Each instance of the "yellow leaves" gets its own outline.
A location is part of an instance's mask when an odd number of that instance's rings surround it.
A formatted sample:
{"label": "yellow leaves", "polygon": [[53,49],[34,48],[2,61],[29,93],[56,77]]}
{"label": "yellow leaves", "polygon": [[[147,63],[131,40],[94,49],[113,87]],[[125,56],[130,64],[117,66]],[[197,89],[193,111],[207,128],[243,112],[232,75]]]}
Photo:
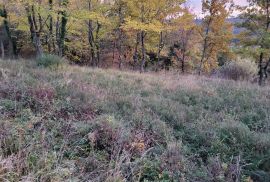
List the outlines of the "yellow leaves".
{"label": "yellow leaves", "polygon": [[201,34],[202,38],[201,45],[202,43],[202,48],[203,52],[201,54],[204,61],[203,69],[207,72],[212,70],[218,66],[218,55],[222,53],[228,55],[230,54],[230,44],[233,37],[232,30],[232,25],[227,21],[229,13],[226,7],[232,3],[228,0],[220,1],[207,1],[203,0],[203,12],[205,16],[198,32]]}
{"label": "yellow leaves", "polygon": [[133,30],[159,33],[163,31],[170,31],[179,29],[179,23],[184,22],[182,24],[186,26],[190,24],[192,18],[191,14],[187,15],[187,9],[183,8],[180,5],[185,1],[181,0],[150,0],[152,1],[144,0],[124,0],[127,4],[129,11],[130,16],[125,19],[125,23],[122,27],[126,30]]}
{"label": "yellow leaves", "polygon": [[145,145],[143,141],[139,141],[141,142],[133,142],[131,145],[132,149],[137,151],[142,152],[145,150]]}
{"label": "yellow leaves", "polygon": [[26,24],[24,24],[20,23],[17,28],[19,30],[24,31],[28,31],[29,30],[29,26]]}
{"label": "yellow leaves", "polygon": [[10,21],[16,24],[17,25],[17,29],[23,31],[29,31],[28,21],[26,17],[27,16],[17,16],[17,14],[11,13],[9,15],[9,21]]}
{"label": "yellow leaves", "polygon": [[77,11],[73,11],[71,16],[76,19],[81,20],[90,20],[97,21],[102,24],[109,24],[110,22],[103,14],[96,12],[93,11],[89,12],[91,11],[81,10],[75,10]]}
{"label": "yellow leaves", "polygon": [[132,18],[128,18],[125,20],[125,24],[123,25],[123,29],[128,30],[135,30],[144,31],[149,32],[147,31],[154,32],[161,32],[164,28],[164,27],[159,21],[155,20],[153,22],[149,23],[145,23],[135,20],[130,19]]}
{"label": "yellow leaves", "polygon": [[211,58],[206,62],[204,62],[203,67],[204,71],[207,73],[209,73],[214,69],[218,67],[218,63],[216,59],[217,58],[212,58],[211,60]]}

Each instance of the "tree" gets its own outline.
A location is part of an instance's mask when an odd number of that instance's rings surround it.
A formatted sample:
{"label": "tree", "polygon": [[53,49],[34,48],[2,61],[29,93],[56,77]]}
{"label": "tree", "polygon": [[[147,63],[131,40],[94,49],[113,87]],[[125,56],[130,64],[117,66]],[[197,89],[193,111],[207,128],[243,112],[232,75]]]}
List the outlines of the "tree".
{"label": "tree", "polygon": [[[200,62],[200,71],[204,70],[208,71],[216,67],[218,56],[230,51],[229,47],[231,36],[231,26],[226,20],[231,12],[228,8],[231,3],[229,0],[207,0],[203,1],[203,7],[205,15],[203,22],[199,27],[199,32],[194,23],[194,18],[183,5],[184,0],[84,0],[80,1],[76,0],[6,0],[0,14],[6,28],[8,35],[5,40],[14,41],[18,46],[17,52],[21,50],[20,54],[41,56],[46,53],[55,54],[66,57],[76,63],[85,64],[93,66],[102,66],[107,64],[101,63],[101,60],[109,61],[113,46],[117,51],[118,66],[121,70],[124,64],[130,60],[130,53],[133,53],[134,68],[140,67],[139,70],[144,73],[146,67],[152,68],[157,71],[166,61],[166,65],[172,65],[172,61],[177,60],[183,72],[187,71],[187,62],[193,60],[198,44],[194,42],[200,39],[196,38],[200,32],[201,38],[202,52]],[[8,47],[0,44],[2,48]],[[172,34],[176,37],[171,38]]]}
{"label": "tree", "polygon": [[194,33],[194,29],[181,29],[177,34],[179,37],[177,41],[174,41],[173,45],[170,48],[170,56],[176,58],[179,63],[180,61],[181,67],[180,65],[182,73],[185,73],[186,69],[185,68],[185,64],[188,56],[191,51],[191,45],[192,37]]}
{"label": "tree", "polygon": [[194,50],[196,43],[194,40],[196,36],[196,25],[194,21],[194,15],[191,14],[189,8],[188,9],[187,7],[183,9],[184,15],[178,21],[174,22],[175,26],[174,32],[173,30],[172,33],[171,31],[169,40],[171,45],[169,49],[170,49],[169,55],[172,59],[175,58],[180,65],[180,68],[183,74],[186,72],[186,64],[187,60],[191,58],[191,53],[195,54]]}
{"label": "tree", "polygon": [[[67,32],[68,15],[67,10],[67,9],[69,2],[68,0],[63,0],[59,1],[59,6],[61,7],[59,11],[58,12],[58,16],[60,15],[61,17],[60,26],[56,28],[57,32],[56,32],[58,39],[57,37],[58,49],[58,54],[59,56],[63,56],[64,55],[65,47],[65,40]],[[59,17],[58,20],[57,25],[59,25]]]}
{"label": "tree", "polygon": [[125,60],[125,43],[126,36],[124,31],[122,27],[124,25],[125,19],[127,16],[128,11],[127,4],[124,0],[115,0],[111,12],[113,13],[114,17],[114,24],[116,25],[114,30],[115,38],[115,42],[117,50],[118,56],[118,65],[119,69],[122,69],[123,63]]}
{"label": "tree", "polygon": [[25,6],[25,8],[29,25],[29,29],[31,34],[31,38],[33,43],[36,50],[36,54],[39,58],[40,57],[43,55],[43,49],[41,43],[41,36],[43,29],[44,25],[40,12],[37,12],[38,7],[37,6],[35,3],[26,3]]}
{"label": "tree", "polygon": [[227,20],[232,10],[233,4],[231,0],[202,0],[202,8],[204,15],[203,21],[200,27],[201,28],[200,32],[202,39],[202,50],[199,68],[199,75],[203,70],[203,69],[209,72],[213,68],[217,67],[218,63],[217,59],[219,52],[228,52],[230,43],[232,39],[232,26]]}
{"label": "tree", "polygon": [[[10,29],[10,24],[8,20],[8,12],[6,8],[5,4],[1,4],[0,13],[0,17],[4,18],[3,19],[3,24],[5,35],[7,36],[10,46],[11,44],[12,50],[12,54],[16,59],[17,55],[17,47],[16,42],[12,37]],[[1,41],[1,45],[2,57],[3,58],[5,57],[4,50],[4,45],[3,41]]]}
{"label": "tree", "polygon": [[269,53],[270,45],[270,34],[269,30],[270,22],[270,0],[248,0],[249,4],[248,6],[239,8],[242,12],[240,16],[242,22],[237,25],[245,30],[240,34],[241,43],[245,48],[249,48],[249,52],[253,52],[254,57],[258,60],[259,73],[259,85],[263,85],[265,80],[268,76],[267,73],[267,69],[270,64],[270,57]]}
{"label": "tree", "polygon": [[[89,45],[90,51],[90,55],[91,59],[90,61],[92,66],[98,66],[100,62],[101,45],[101,41],[102,39],[106,34],[106,33],[111,31],[109,27],[111,27],[110,21],[108,17],[107,16],[109,11],[109,7],[110,3],[105,1],[99,0],[87,0],[80,2],[80,8],[77,7],[73,10],[72,17],[77,19],[80,22],[78,22],[72,27],[76,30],[77,34],[81,34],[82,30],[87,32],[87,40]],[[86,29],[83,28],[85,25]],[[77,24],[80,23],[82,24]]]}
{"label": "tree", "polygon": [[[38,57],[43,55],[46,50],[44,45],[47,45],[50,53],[52,46],[55,47],[54,39],[54,38],[57,33],[53,34],[53,20],[56,14],[53,9],[54,4],[53,0],[42,0],[36,1],[26,0],[24,1],[14,0],[10,2],[10,10],[12,10],[10,18],[11,18],[13,22],[16,26],[14,28],[21,33],[25,33],[28,31],[30,35],[32,44],[35,49],[35,53]],[[24,44],[27,45],[28,40],[24,36]],[[15,10],[14,5],[17,5]]]}
{"label": "tree", "polygon": [[163,47],[163,32],[172,28],[167,24],[170,20],[179,18],[182,11],[181,4],[184,2],[181,0],[154,0],[150,1],[144,0],[125,0],[130,11],[130,17],[126,18],[124,26],[125,30],[136,30],[136,42],[135,47],[134,60],[137,61],[138,57],[138,44],[141,43],[141,57],[140,72],[144,72],[146,61],[146,39],[148,34],[157,34],[159,38],[158,39],[158,48],[157,52],[158,60]]}

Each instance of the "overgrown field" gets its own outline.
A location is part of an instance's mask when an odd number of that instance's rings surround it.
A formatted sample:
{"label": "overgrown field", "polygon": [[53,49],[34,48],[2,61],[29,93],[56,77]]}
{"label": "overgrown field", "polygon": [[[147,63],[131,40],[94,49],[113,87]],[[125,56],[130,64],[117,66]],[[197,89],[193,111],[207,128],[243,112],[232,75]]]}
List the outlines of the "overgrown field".
{"label": "overgrown field", "polygon": [[237,82],[191,76],[180,76],[176,74],[142,74],[66,66],[56,69],[37,68],[35,61],[0,61],[1,70],[0,77],[0,181],[91,181],[95,182],[148,181],[202,181],[224,181],[229,182],[238,181],[270,181],[270,87],[260,87],[244,82]]}

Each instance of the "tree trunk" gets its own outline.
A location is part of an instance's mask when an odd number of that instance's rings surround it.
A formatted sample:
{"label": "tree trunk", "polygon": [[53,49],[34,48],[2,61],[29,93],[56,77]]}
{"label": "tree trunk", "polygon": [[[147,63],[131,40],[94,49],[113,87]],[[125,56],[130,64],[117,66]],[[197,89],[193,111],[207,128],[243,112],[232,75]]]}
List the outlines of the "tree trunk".
{"label": "tree trunk", "polygon": [[264,69],[263,64],[263,56],[264,58],[263,53],[260,54],[259,63],[259,85],[262,86],[264,81],[264,76],[263,67]]}
{"label": "tree trunk", "polygon": [[212,22],[212,18],[210,17],[209,21],[207,23],[206,31],[204,39],[203,46],[202,56],[200,62],[199,70],[198,74],[201,75],[202,70],[204,62],[205,62],[205,58],[208,45],[208,38],[210,30],[210,26]]}
{"label": "tree trunk", "polygon": [[57,17],[55,28],[55,38],[56,42],[55,53],[59,54],[59,49],[60,35],[60,12],[58,12]]}
{"label": "tree trunk", "polygon": [[94,44],[94,40],[92,20],[89,20],[88,23],[88,40],[90,48],[91,60],[92,67],[93,66],[97,66],[95,65],[96,61],[95,52]]}
{"label": "tree trunk", "polygon": [[11,44],[12,50],[12,58],[13,56],[16,60],[17,56],[17,45],[16,40],[13,39],[11,35],[10,27],[9,26],[8,18],[7,9],[6,11],[5,7],[3,7],[1,16],[4,18],[3,22],[5,31],[9,41],[10,46]]}
{"label": "tree trunk", "polygon": [[64,54],[65,48],[65,44],[66,30],[67,32],[66,28],[68,20],[66,11],[63,11],[62,14],[60,33],[59,42],[59,55],[61,58]]}
{"label": "tree trunk", "polygon": [[265,79],[269,78],[268,77],[268,73],[267,70],[270,64],[270,57],[269,59],[265,66],[264,67],[264,71]]}
{"label": "tree trunk", "polygon": [[[43,55],[43,51],[40,38],[40,30],[37,30],[38,28],[35,15],[35,10],[33,6],[31,7],[31,11],[28,5],[26,8],[26,10],[28,19],[29,27],[31,35],[32,41],[34,45],[36,51],[36,55],[37,57],[41,57]],[[41,27],[40,28],[41,30]]]}
{"label": "tree trunk", "polygon": [[182,73],[185,73],[185,53],[183,53],[182,59],[181,63],[182,63],[181,67]]}
{"label": "tree trunk", "polygon": [[141,73],[144,72],[146,60],[145,47],[145,41],[144,43],[145,37],[145,33],[143,30],[141,33],[141,47],[142,55],[141,66],[140,71]]}
{"label": "tree trunk", "polygon": [[1,43],[1,55],[2,61],[5,57],[5,53],[4,44],[2,40],[1,39],[0,45]]}
{"label": "tree trunk", "polygon": [[135,49],[133,57],[134,63],[133,69],[136,70],[137,69],[138,59],[139,56],[138,49],[140,42],[140,33],[137,33],[136,40]]}
{"label": "tree trunk", "polygon": [[122,53],[121,54],[122,51],[122,49],[123,48],[119,47],[118,51],[121,51],[121,52],[119,52],[118,59],[118,66],[120,70],[122,69],[123,61],[122,54],[121,56]]}
{"label": "tree trunk", "polygon": [[100,42],[99,38],[100,40],[99,35],[101,27],[101,25],[97,20],[96,38],[95,39],[96,53],[96,59],[97,63],[96,61],[96,66],[99,66],[100,62]]}
{"label": "tree trunk", "polygon": [[118,57],[119,64],[119,68],[121,71],[123,64],[123,57],[126,57],[124,56],[123,55],[123,50],[122,48],[124,39],[123,41],[123,32],[121,28],[122,24],[124,23],[124,19],[122,10],[123,8],[122,3],[120,3],[118,8],[118,12],[119,22],[117,29],[118,37],[118,52],[119,56]]}
{"label": "tree trunk", "polygon": [[34,36],[34,44],[36,49],[36,53],[37,57],[41,57],[43,54],[43,49],[41,43],[40,37],[40,33],[35,33]]}
{"label": "tree trunk", "polygon": [[[49,20],[49,28],[48,39],[47,44],[48,42],[48,52],[51,53],[53,49],[54,53],[55,51],[55,47],[53,37],[53,18],[51,14],[50,14],[48,18]],[[54,10],[53,9],[53,0],[49,0],[50,11]]]}
{"label": "tree trunk", "polygon": [[203,66],[206,53],[208,41],[207,40],[207,36],[204,40],[203,49],[202,56],[200,62],[199,70],[198,74],[201,75],[202,70]]}
{"label": "tree trunk", "polygon": [[123,58],[122,53],[123,55],[122,43],[123,39],[122,41],[122,29],[121,31],[119,27],[118,34],[119,34],[118,37],[118,61],[119,65],[118,66],[121,71],[123,63]]}
{"label": "tree trunk", "polygon": [[121,71],[123,64],[123,51],[122,46],[123,38],[122,34],[124,33],[122,31],[119,27],[118,34],[119,34],[118,37],[118,61],[119,65],[118,66]]}
{"label": "tree trunk", "polygon": [[155,70],[157,73],[158,69],[158,63],[160,62],[160,58],[161,52],[164,46],[163,39],[163,32],[160,32],[159,46],[158,49],[157,58],[157,62],[155,64]]}
{"label": "tree trunk", "polygon": [[[96,66],[96,61],[97,63],[96,59],[97,61],[95,50],[95,46],[94,33],[93,22],[94,21],[90,20],[88,22],[88,40],[90,48],[91,60],[91,64],[92,66]],[[90,0],[88,2],[88,9],[90,13],[92,10],[92,1]]]}
{"label": "tree trunk", "polygon": [[[141,33],[141,49],[142,55],[141,66],[140,71],[141,73],[144,72],[146,60],[145,47],[145,34],[146,34],[144,30],[142,30]],[[144,23],[145,21],[145,17],[144,19],[145,12],[144,5],[142,5],[141,10],[141,22]]]}
{"label": "tree trunk", "polygon": [[115,54],[116,44],[116,40],[114,40],[113,45],[113,55],[112,66],[114,64],[115,58]]}

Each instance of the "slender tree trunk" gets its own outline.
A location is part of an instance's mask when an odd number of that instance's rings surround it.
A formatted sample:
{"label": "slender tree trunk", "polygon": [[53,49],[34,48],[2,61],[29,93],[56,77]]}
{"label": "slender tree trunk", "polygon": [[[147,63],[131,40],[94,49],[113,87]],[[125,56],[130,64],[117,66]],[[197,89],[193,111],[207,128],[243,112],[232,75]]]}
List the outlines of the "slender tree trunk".
{"label": "slender tree trunk", "polygon": [[122,46],[119,45],[118,52],[119,56],[118,54],[118,66],[121,71],[122,68],[123,61],[122,54]]}
{"label": "slender tree trunk", "polygon": [[67,12],[65,11],[62,12],[61,24],[61,28],[59,40],[59,55],[61,58],[64,54],[65,48],[65,39],[67,31],[66,28],[68,20],[67,16]]}
{"label": "slender tree trunk", "polygon": [[[141,73],[144,72],[146,60],[145,41],[145,35],[146,35],[145,31],[141,31],[141,49],[142,55],[141,66],[140,71]],[[145,22],[145,18],[144,16],[145,12],[144,5],[142,5],[141,10],[141,22],[143,23]]]}
{"label": "slender tree trunk", "polygon": [[259,85],[262,86],[264,81],[264,77],[263,66],[263,57],[264,57],[263,53],[260,54],[259,63]]}
{"label": "slender tree trunk", "polygon": [[60,42],[59,44],[60,40],[60,12],[58,12],[56,21],[55,30],[55,41],[56,39],[55,53],[59,54],[59,48],[60,50],[59,46]]}
{"label": "slender tree trunk", "polygon": [[119,27],[118,34],[119,34],[118,37],[118,55],[119,53],[118,57],[118,61],[119,65],[118,66],[121,71],[122,68],[124,59],[123,61],[123,51],[122,47],[123,37],[123,33],[121,29]]}
{"label": "slender tree trunk", "polygon": [[201,75],[202,70],[206,54],[207,46],[208,43],[207,36],[204,40],[203,46],[203,50],[202,55],[200,62],[199,70],[198,74]]}
{"label": "slender tree trunk", "polygon": [[188,40],[187,38],[184,42],[182,52],[182,58],[181,63],[182,63],[181,67],[182,73],[185,73],[185,68],[186,54],[187,48]]}
{"label": "slender tree trunk", "polygon": [[268,77],[268,72],[267,71],[270,64],[270,57],[269,59],[265,66],[264,67],[264,73],[266,80]]}
{"label": "slender tree trunk", "polygon": [[[90,20],[88,22],[88,40],[90,48],[91,60],[91,65],[94,66],[98,66],[96,65],[97,61],[95,47],[95,42],[94,33],[93,22],[94,21]],[[92,10],[92,0],[89,0],[88,3],[88,9],[90,13]]]}
{"label": "slender tree trunk", "polygon": [[114,40],[113,45],[113,63],[114,65],[115,58],[115,54],[116,44],[116,40]]}
{"label": "slender tree trunk", "polygon": [[208,38],[210,30],[210,26],[212,22],[212,18],[210,17],[209,21],[207,23],[206,31],[203,43],[203,47],[202,56],[200,62],[199,70],[198,74],[201,75],[202,70],[204,62],[205,62],[205,59],[208,46]]}
{"label": "slender tree trunk", "polygon": [[155,70],[157,73],[158,69],[158,63],[160,62],[160,58],[161,52],[164,46],[163,39],[163,32],[160,32],[159,46],[158,49],[157,58],[157,62],[155,64]]}
{"label": "slender tree trunk", "polygon": [[[48,18],[49,20],[49,28],[48,39],[48,43],[47,41],[48,45],[48,52],[51,53],[53,49],[54,52],[55,50],[55,49],[53,37],[53,18],[51,14],[50,13]],[[49,0],[50,11],[54,10],[53,9],[53,0]]]}
{"label": "slender tree trunk", "polygon": [[97,23],[96,36],[95,40],[96,52],[96,59],[97,57],[96,61],[97,61],[96,65],[99,66],[100,62],[100,39],[99,35],[101,27],[101,25],[98,21]]}
{"label": "slender tree trunk", "polygon": [[12,49],[11,48],[12,52],[12,56],[15,58],[17,58],[17,45],[16,40],[12,38],[10,29],[8,19],[8,14],[6,9],[5,6],[4,6],[2,10],[2,14],[0,15],[4,18],[3,22],[5,31]]}
{"label": "slender tree trunk", "polygon": [[[26,8],[26,10],[28,19],[29,27],[31,35],[32,41],[36,50],[36,55],[37,57],[41,57],[43,55],[43,51],[40,38],[40,32],[41,30],[38,30],[38,28],[35,15],[36,15],[35,12],[34,6],[31,6],[31,9],[28,5]],[[41,27],[39,28],[41,29]]]}
{"label": "slender tree trunk", "polygon": [[89,20],[88,23],[88,41],[90,46],[91,62],[92,66],[97,66],[95,65],[96,61],[95,50],[94,45],[94,41],[93,28],[93,24],[92,20]]}
{"label": "slender tree trunk", "polygon": [[5,53],[4,44],[2,40],[1,39],[0,45],[1,43],[1,55],[2,61],[5,57]]}
{"label": "slender tree trunk", "polygon": [[182,62],[181,67],[182,73],[185,73],[185,52],[182,57],[181,64]]}
{"label": "slender tree trunk", "polygon": [[140,42],[140,33],[137,33],[136,37],[136,41],[134,55],[133,56],[134,64],[133,69],[136,70],[137,69],[138,59],[139,56],[138,49]]}
{"label": "slender tree trunk", "polygon": [[[66,10],[63,9],[63,10],[58,11],[57,19],[56,24],[56,36],[57,48],[57,52],[60,57],[64,56],[65,52],[65,40],[67,32],[68,15],[67,14]],[[59,7],[67,8],[69,1],[67,0],[61,0],[63,1],[59,1]],[[61,16],[61,21],[60,18],[60,14]]]}
{"label": "slender tree trunk", "polygon": [[123,61],[123,51],[122,46],[123,38],[122,34],[124,33],[122,31],[119,27],[118,34],[118,61],[119,65],[118,66],[120,70],[122,69]]}
{"label": "slender tree trunk", "polygon": [[123,57],[126,57],[124,56],[123,55],[123,48],[122,50],[124,38],[123,36],[123,32],[121,28],[121,27],[124,22],[124,16],[122,11],[123,7],[121,1],[118,8],[118,12],[119,22],[117,29],[118,37],[118,51],[119,57],[118,55],[119,66],[118,66],[121,71],[123,64]]}
{"label": "slender tree trunk", "polygon": [[140,71],[141,73],[144,72],[146,60],[145,44],[144,40],[145,42],[145,33],[143,30],[141,33],[141,47],[142,55],[141,66]]}

